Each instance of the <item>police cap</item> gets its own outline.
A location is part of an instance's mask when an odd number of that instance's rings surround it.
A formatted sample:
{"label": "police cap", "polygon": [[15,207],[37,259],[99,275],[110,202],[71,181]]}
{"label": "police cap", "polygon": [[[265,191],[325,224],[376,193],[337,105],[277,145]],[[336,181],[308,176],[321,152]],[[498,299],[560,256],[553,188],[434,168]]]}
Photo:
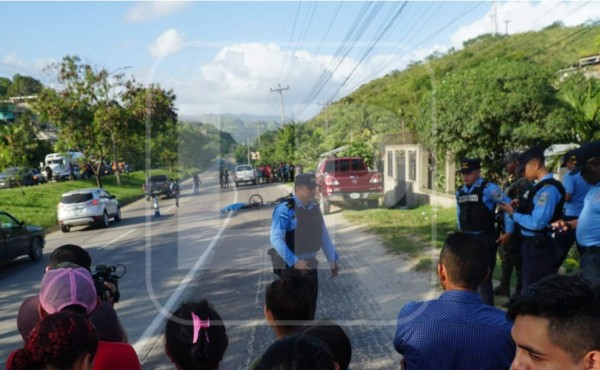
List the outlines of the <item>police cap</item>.
{"label": "police cap", "polygon": [[580,148],[573,150],[573,155],[575,159],[577,167],[576,167],[569,173],[574,174],[579,173],[584,166],[589,162],[597,158],[600,158],[600,141],[596,141],[583,144]]}
{"label": "police cap", "polygon": [[314,174],[310,173],[303,173],[295,176],[295,185],[298,186],[316,187],[317,186],[316,182],[316,178]]}
{"label": "police cap", "polygon": [[534,159],[538,159],[544,163],[545,158],[544,153],[544,149],[538,146],[534,146],[522,153],[518,158],[518,165],[516,170],[518,174],[524,171],[525,167],[530,160]]}
{"label": "police cap", "polygon": [[481,168],[480,159],[476,158],[465,158],[461,160],[460,165],[460,172],[463,174],[467,174],[472,172],[473,171]]}
{"label": "police cap", "polygon": [[562,158],[561,167],[566,167],[568,161],[576,161],[576,158],[574,154],[575,150],[575,149],[571,150],[570,150],[564,154]]}

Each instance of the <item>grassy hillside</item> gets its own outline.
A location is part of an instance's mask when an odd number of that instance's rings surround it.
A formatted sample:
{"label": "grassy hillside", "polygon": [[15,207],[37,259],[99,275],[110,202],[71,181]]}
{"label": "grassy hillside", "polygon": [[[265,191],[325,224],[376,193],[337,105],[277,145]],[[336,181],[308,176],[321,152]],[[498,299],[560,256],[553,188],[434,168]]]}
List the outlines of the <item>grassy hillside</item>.
{"label": "grassy hillside", "polygon": [[[437,136],[430,127],[432,119],[431,106],[426,103],[432,96],[433,86],[437,90],[441,87],[449,88],[446,82],[473,69],[490,70],[490,65],[497,64],[501,70],[504,64],[521,65],[539,69],[541,78],[547,79],[546,84],[556,91],[551,94],[559,95],[556,89],[558,70],[578,63],[580,57],[600,52],[600,25],[588,24],[575,27],[564,27],[559,23],[537,32],[529,32],[512,35],[484,35],[465,42],[462,50],[451,50],[444,54],[431,55],[425,60],[413,63],[402,71],[396,71],[365,84],[351,94],[330,105],[300,129],[297,151],[301,153],[321,153],[351,142],[367,142],[375,152],[383,145],[419,141]],[[568,107],[559,106],[557,95],[554,101],[545,101],[546,107],[527,121],[529,112],[523,110],[512,125],[523,125],[525,140],[518,145],[525,146],[534,141],[536,131],[554,131],[545,126],[548,122],[557,125],[569,122]],[[559,140],[551,136],[545,137],[544,141],[569,140],[565,133],[556,133],[562,135]],[[537,101],[522,103],[523,109],[533,109]],[[448,103],[450,107],[463,104],[463,100]],[[504,131],[515,132],[515,127],[508,127]],[[485,114],[488,112],[476,112],[472,114]],[[519,78],[517,73],[511,78]],[[496,119],[511,119],[502,117]],[[437,128],[443,130],[443,125]]]}

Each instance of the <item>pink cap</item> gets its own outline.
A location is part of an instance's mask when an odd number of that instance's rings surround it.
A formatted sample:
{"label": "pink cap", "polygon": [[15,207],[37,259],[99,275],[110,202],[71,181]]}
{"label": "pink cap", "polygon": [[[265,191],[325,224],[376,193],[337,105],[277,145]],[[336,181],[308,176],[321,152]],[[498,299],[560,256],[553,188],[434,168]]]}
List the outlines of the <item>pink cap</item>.
{"label": "pink cap", "polygon": [[64,308],[71,305],[78,305],[84,308],[88,316],[93,312],[97,305],[98,299],[93,279],[89,271],[83,268],[61,268],[50,270],[45,273],[42,280],[39,296],[40,303],[43,309],[49,314],[60,312]]}

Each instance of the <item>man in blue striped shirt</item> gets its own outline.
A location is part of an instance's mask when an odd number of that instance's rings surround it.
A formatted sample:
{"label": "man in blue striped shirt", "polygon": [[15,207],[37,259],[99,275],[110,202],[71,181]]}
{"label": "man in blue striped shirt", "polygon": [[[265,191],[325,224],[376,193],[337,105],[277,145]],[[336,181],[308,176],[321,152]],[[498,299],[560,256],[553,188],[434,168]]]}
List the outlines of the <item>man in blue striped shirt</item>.
{"label": "man in blue striped shirt", "polygon": [[438,276],[445,292],[436,300],[408,303],[401,309],[398,319],[397,329],[393,344],[397,352],[403,355],[403,369],[412,370],[453,370],[476,370],[508,369],[515,354],[515,345],[510,335],[512,325],[506,318],[504,312],[494,307],[484,304],[476,291],[478,285],[486,278],[490,271],[488,266],[479,261],[486,261],[490,252],[482,240],[473,235],[459,232],[448,235],[445,241],[437,268]]}

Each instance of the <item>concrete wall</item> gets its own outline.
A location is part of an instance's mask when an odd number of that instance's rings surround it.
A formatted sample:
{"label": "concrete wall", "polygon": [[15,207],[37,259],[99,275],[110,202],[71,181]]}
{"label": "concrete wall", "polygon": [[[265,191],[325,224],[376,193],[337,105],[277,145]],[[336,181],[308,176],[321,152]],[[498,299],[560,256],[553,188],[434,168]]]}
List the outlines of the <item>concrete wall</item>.
{"label": "concrete wall", "polygon": [[384,177],[384,206],[389,207],[415,208],[421,205],[432,204],[447,207],[455,207],[454,193],[455,189],[455,165],[453,159],[449,156],[445,162],[445,188],[443,192],[431,189],[435,186],[435,177],[431,169],[429,152],[420,144],[402,144],[398,145],[389,145],[385,147],[383,179]]}

